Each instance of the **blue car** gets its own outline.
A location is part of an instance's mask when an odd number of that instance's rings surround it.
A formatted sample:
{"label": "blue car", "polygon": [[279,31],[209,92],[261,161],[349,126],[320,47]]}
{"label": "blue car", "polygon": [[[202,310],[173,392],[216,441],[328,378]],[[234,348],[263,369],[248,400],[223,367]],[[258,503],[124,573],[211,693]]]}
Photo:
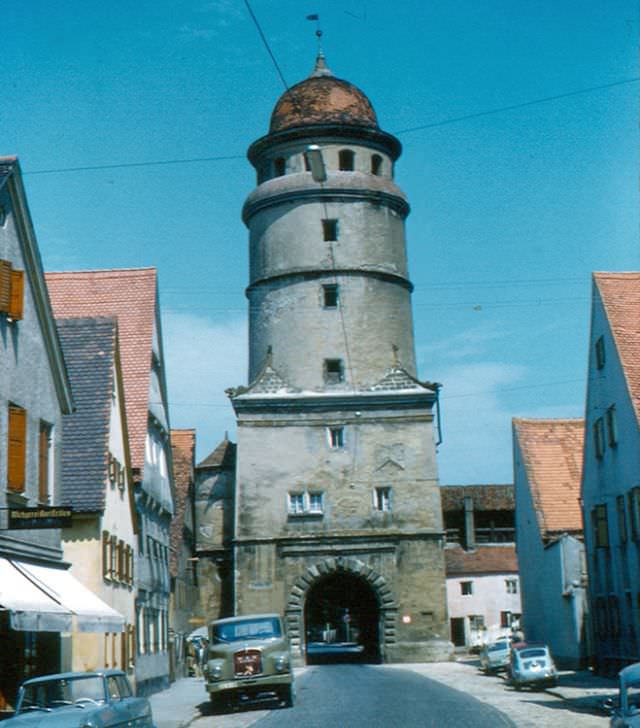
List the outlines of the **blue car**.
{"label": "blue car", "polygon": [[105,670],[93,672],[62,673],[29,679],[21,685],[18,695],[15,716],[3,723],[3,728],[111,728],[129,726],[140,728],[154,728],[151,707],[147,698],[134,696],[126,674],[120,670]]}

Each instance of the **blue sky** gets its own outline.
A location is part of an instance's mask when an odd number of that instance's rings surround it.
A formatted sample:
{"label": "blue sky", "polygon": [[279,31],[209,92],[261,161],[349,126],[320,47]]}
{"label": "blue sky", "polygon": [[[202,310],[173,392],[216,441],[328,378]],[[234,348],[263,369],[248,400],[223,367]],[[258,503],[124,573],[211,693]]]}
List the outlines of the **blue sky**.
{"label": "blue sky", "polygon": [[[512,478],[510,422],[512,416],[580,416],[583,411],[592,270],[639,270],[638,169],[638,9],[632,0],[568,3],[551,0],[402,1],[391,5],[383,0],[252,0],[251,4],[289,85],[309,75],[315,58],[315,25],[304,16],[320,13],[327,61],[335,74],[356,84],[370,97],[383,129],[397,135],[405,147],[396,174],[412,205],[407,232],[420,376],[442,382],[443,442],[438,456],[442,483],[508,482]],[[198,457],[203,458],[235,423],[223,389],[246,382],[246,333],[247,233],[240,219],[241,205],[254,186],[254,173],[244,156],[249,143],[266,133],[271,110],[284,89],[242,0],[63,2],[5,0],[2,12],[4,74],[0,154],[18,154],[45,266],[49,270],[151,266],[158,267],[172,426],[198,428]],[[59,169],[107,166],[114,168],[63,172]],[[159,165],[121,166],[158,161]]]}

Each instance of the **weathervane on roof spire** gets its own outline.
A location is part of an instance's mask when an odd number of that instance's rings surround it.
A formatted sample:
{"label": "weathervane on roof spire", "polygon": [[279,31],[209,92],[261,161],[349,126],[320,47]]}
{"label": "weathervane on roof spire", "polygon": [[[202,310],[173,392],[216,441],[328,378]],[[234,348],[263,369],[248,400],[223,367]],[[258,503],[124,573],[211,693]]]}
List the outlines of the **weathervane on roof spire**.
{"label": "weathervane on roof spire", "polygon": [[316,22],[316,29],[315,33],[317,40],[318,49],[315,67],[312,76],[331,76],[333,75],[326,65],[325,58],[322,47],[322,40],[323,32],[320,27],[319,14],[311,14],[306,16],[307,20],[314,21]]}

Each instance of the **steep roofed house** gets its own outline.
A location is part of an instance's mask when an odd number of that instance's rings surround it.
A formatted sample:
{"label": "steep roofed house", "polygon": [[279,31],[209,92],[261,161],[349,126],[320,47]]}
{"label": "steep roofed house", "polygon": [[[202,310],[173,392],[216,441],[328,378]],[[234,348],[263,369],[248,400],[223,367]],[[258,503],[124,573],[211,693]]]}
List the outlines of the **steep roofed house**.
{"label": "steep roofed house", "polygon": [[640,321],[640,272],[612,273],[593,273],[593,284],[582,489],[595,665],[603,671],[614,671],[624,664],[640,660]]}
{"label": "steep roofed house", "polygon": [[138,692],[145,695],[169,684],[168,618],[170,585],[169,576],[170,525],[173,514],[173,482],[169,423],[156,270],[151,268],[46,273],[46,279],[56,318],[96,316],[112,316],[117,319],[131,460],[139,527],[136,568],[136,617],[137,653],[135,671]]}
{"label": "steep roofed house", "polygon": [[17,159],[0,157],[0,616],[0,642],[3,648],[0,663],[0,719],[11,713],[19,683],[29,676],[57,671],[66,667],[61,650],[61,634],[76,629],[103,632],[112,610],[89,591],[68,572],[69,564],[62,559],[61,528],[71,516],[61,486],[63,416],[72,412],[74,406],[71,388],[45,283],[40,255]]}
{"label": "steep roofed house", "polygon": [[445,553],[447,600],[452,642],[458,647],[474,647],[510,634],[518,628],[521,611],[518,565],[515,549],[514,490],[512,484],[490,485],[442,486],[441,491],[443,519],[447,537]]}
{"label": "steep roofed house", "polygon": [[115,318],[58,318],[57,325],[70,378],[76,410],[63,418],[62,483],[62,501],[73,505],[73,525],[62,532],[64,558],[70,562],[73,575],[112,608],[112,614],[98,618],[104,624],[104,634],[76,632],[63,640],[69,669],[83,671],[115,666],[132,673],[135,656],[134,641],[135,609],[134,566],[137,523],[128,442],[121,367]]}
{"label": "steep roofed house", "polygon": [[171,544],[170,567],[171,582],[170,623],[171,674],[173,679],[187,675],[186,637],[195,627],[203,624],[204,620],[199,617],[199,601],[194,538],[194,514],[195,462],[196,434],[195,429],[171,429],[171,435],[175,488],[175,513],[171,526]]}
{"label": "steep roofed house", "polygon": [[581,419],[531,419],[513,418],[514,476],[516,500],[516,540],[522,590],[523,624],[525,639],[548,643],[559,665],[575,667],[583,664],[587,656],[587,602],[580,486],[585,422]]}

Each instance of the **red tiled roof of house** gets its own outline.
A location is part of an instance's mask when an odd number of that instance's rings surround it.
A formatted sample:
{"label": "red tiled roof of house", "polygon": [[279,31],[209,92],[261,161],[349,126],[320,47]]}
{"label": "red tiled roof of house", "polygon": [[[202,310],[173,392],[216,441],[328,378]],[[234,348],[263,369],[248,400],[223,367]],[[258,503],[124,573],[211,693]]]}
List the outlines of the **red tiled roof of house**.
{"label": "red tiled roof of house", "polygon": [[535,419],[513,418],[514,435],[521,451],[541,534],[544,539],[558,532],[578,533],[583,530],[582,514],[580,504],[582,461],[584,440],[584,419]]}
{"label": "red tiled roof of house", "polygon": [[458,545],[454,546],[447,546],[444,551],[445,557],[445,568],[446,576],[457,576],[467,574],[485,574],[518,573],[518,561],[514,545],[502,545],[480,546],[474,551],[466,551]]}
{"label": "red tiled roof of house", "polygon": [[195,429],[171,429],[171,440],[173,467],[175,487],[175,512],[171,524],[171,534],[170,538],[172,549],[170,566],[172,575],[176,577],[178,570],[178,555],[183,543],[186,510],[190,503],[190,490],[193,480],[195,457],[196,433]]}
{"label": "red tiled roof of house", "polygon": [[157,300],[157,276],[155,268],[139,268],[45,273],[45,277],[55,317],[59,318],[113,316],[117,317],[131,452],[132,467],[143,473],[145,448],[148,419],[150,374],[152,362],[153,335]]}
{"label": "red tiled roof of house", "polygon": [[629,393],[638,421],[640,421],[640,272],[625,272],[619,273],[597,272],[592,275],[598,289],[613,336],[624,373]]}

